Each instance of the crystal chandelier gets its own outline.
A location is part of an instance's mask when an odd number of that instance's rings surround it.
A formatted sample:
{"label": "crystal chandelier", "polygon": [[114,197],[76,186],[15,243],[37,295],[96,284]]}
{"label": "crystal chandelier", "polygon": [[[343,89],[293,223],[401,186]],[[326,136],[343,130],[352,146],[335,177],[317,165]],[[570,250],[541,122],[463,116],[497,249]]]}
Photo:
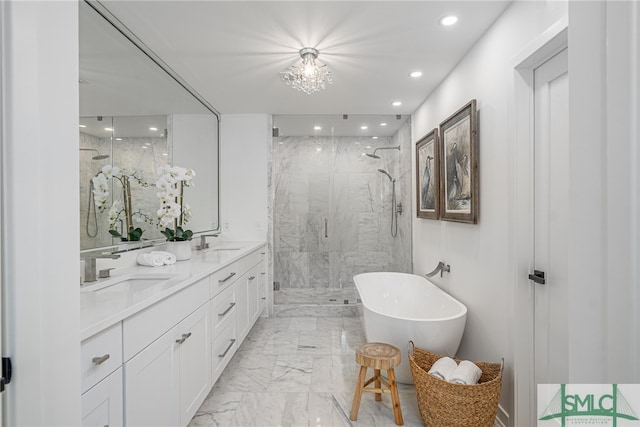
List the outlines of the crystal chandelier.
{"label": "crystal chandelier", "polygon": [[301,60],[286,69],[280,73],[282,79],[285,83],[293,88],[304,92],[308,94],[325,89],[327,83],[332,85],[333,81],[332,76],[326,65],[316,60],[319,54],[318,50],[311,48],[304,48],[299,51]]}

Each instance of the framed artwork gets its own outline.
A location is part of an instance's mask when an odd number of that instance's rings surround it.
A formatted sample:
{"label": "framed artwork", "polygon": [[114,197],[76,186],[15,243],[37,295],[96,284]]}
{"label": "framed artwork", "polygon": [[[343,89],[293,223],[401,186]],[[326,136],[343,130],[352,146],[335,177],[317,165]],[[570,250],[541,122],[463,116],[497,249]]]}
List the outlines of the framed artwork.
{"label": "framed artwork", "polygon": [[438,219],[440,214],[440,170],[438,134],[438,130],[434,129],[416,143],[416,172],[417,218]]}
{"label": "framed artwork", "polygon": [[477,224],[479,198],[478,167],[478,124],[475,98],[440,124],[441,191],[440,200],[441,219],[445,220]]}

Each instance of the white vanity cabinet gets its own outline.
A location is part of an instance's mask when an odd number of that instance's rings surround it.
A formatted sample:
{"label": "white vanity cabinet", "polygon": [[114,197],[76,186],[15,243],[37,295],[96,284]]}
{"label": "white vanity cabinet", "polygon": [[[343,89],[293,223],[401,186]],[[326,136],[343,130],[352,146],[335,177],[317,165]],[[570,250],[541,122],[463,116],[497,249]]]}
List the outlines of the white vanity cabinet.
{"label": "white vanity cabinet", "polygon": [[125,364],[125,425],[186,425],[204,400],[211,387],[210,376],[209,319],[209,279],[208,277],[124,320],[123,325]]}
{"label": "white vanity cabinet", "polygon": [[125,373],[126,425],[143,425],[166,426],[187,425],[210,390],[208,327],[208,304],[204,304],[197,310],[134,357],[125,363]]}
{"label": "white vanity cabinet", "polygon": [[263,244],[210,272],[200,270],[196,283],[184,283],[174,292],[158,297],[125,314],[111,326],[105,328],[83,340],[81,377],[82,385],[82,426],[187,426],[264,308],[263,296],[264,248]]}

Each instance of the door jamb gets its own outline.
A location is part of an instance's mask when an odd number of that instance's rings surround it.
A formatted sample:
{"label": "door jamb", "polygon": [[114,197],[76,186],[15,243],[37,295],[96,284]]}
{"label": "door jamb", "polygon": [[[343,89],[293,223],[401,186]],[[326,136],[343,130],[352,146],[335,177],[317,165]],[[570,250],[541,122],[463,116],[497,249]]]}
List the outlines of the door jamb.
{"label": "door jamb", "polygon": [[513,292],[514,302],[511,315],[514,320],[513,340],[514,368],[514,416],[511,425],[529,425],[536,417],[535,399],[536,391],[534,372],[534,293],[528,274],[532,271],[534,226],[533,205],[533,171],[534,112],[533,71],[540,65],[568,46],[568,19],[565,17],[554,24],[522,50],[512,61],[512,92],[509,100],[512,113],[512,133],[514,144],[511,150],[512,181],[514,186],[515,202],[512,212],[511,224],[513,249],[512,276],[515,288]]}

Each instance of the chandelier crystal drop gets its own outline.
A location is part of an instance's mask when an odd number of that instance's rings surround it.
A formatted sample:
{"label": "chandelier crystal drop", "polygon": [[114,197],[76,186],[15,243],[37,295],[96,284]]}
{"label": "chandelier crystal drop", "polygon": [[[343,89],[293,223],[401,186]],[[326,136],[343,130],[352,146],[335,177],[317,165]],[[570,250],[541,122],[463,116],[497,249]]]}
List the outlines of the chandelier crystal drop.
{"label": "chandelier crystal drop", "polygon": [[318,50],[311,48],[304,48],[299,51],[301,60],[286,69],[280,73],[282,79],[286,84],[295,89],[303,92],[309,94],[325,89],[327,84],[332,84],[333,80],[331,72],[326,65],[316,59],[319,54]]}

